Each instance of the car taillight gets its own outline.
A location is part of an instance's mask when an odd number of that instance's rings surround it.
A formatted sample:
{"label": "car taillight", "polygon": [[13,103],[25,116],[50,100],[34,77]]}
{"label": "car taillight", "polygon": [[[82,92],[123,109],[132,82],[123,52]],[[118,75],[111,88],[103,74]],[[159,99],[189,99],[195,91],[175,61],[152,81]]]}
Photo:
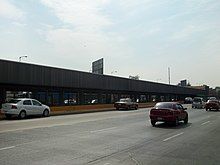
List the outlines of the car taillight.
{"label": "car taillight", "polygon": [[17,106],[13,105],[12,105],[11,109],[17,109]]}

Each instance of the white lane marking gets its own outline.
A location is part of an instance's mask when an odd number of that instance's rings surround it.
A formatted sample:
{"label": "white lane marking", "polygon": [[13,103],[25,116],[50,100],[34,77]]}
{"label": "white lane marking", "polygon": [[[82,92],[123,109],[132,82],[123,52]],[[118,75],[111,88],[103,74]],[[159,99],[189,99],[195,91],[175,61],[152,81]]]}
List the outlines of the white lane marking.
{"label": "white lane marking", "polygon": [[210,123],[210,121],[208,121],[203,123],[200,125],[204,125]]}
{"label": "white lane marking", "polygon": [[134,158],[133,157],[130,152],[129,154],[129,158],[130,156],[131,160],[133,160],[136,165],[139,165],[139,162]]}
{"label": "white lane marking", "polygon": [[17,146],[10,146],[8,147],[0,148],[0,151],[10,149],[15,147]]}
{"label": "white lane marking", "polygon": [[164,142],[176,137],[181,135],[185,132],[181,132],[181,133],[175,135],[165,139],[162,141]]}
{"label": "white lane marking", "polygon": [[107,131],[113,129],[118,128],[116,127],[112,127],[110,128],[102,129],[98,130],[90,131],[90,133],[94,133]]}

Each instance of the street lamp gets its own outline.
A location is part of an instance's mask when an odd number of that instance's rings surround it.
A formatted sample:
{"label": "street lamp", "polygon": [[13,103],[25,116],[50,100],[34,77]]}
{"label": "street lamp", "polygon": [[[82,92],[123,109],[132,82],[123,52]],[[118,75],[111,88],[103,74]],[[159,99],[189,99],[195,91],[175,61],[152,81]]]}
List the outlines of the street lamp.
{"label": "street lamp", "polygon": [[115,71],[112,71],[111,74],[117,73],[116,69]]}
{"label": "street lamp", "polygon": [[20,63],[22,58],[27,58],[29,56],[25,55],[24,56],[20,56],[19,59],[19,61]]}

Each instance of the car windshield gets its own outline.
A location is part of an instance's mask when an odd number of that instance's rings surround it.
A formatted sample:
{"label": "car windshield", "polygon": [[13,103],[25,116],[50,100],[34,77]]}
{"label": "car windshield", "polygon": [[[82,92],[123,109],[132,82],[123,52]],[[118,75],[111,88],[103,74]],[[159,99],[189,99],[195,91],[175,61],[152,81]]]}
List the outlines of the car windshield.
{"label": "car windshield", "polygon": [[7,102],[10,103],[14,103],[14,104],[19,102],[20,101],[22,100],[18,99],[13,99]]}
{"label": "car windshield", "polygon": [[157,103],[155,106],[156,109],[172,109],[173,108],[173,104],[171,103]]}
{"label": "car windshield", "polygon": [[193,101],[196,102],[201,102],[203,100],[200,98],[194,98]]}

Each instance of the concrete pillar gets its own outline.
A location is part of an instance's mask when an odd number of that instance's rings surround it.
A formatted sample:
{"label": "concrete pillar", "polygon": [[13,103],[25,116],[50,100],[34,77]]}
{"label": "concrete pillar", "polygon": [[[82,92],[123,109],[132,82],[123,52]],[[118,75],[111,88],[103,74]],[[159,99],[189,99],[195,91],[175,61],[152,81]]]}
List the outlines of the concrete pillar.
{"label": "concrete pillar", "polygon": [[85,100],[84,99],[83,91],[79,91],[78,104],[80,105],[84,104]]}
{"label": "concrete pillar", "polygon": [[64,91],[62,89],[59,93],[59,105],[62,106],[64,105]]}
{"label": "concrete pillar", "polygon": [[5,102],[6,98],[6,93],[5,89],[1,88],[0,89],[0,110],[2,108],[2,104]]}

